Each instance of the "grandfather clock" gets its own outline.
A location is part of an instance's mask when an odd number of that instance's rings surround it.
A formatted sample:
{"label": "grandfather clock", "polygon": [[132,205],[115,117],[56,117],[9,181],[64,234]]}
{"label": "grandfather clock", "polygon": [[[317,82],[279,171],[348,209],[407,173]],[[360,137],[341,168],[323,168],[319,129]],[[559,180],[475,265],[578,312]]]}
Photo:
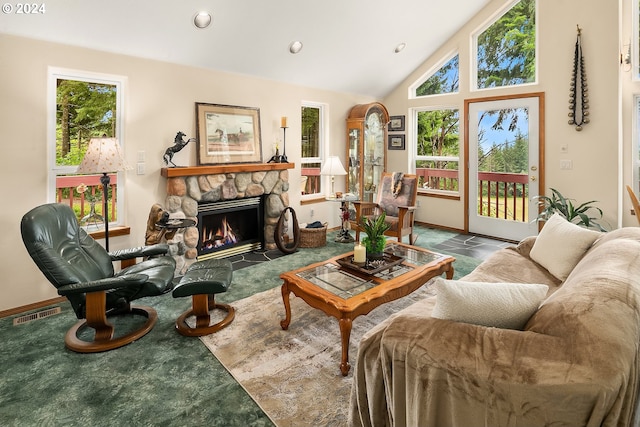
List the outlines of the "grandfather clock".
{"label": "grandfather clock", "polygon": [[375,201],[381,176],[386,169],[387,153],[386,147],[387,133],[387,125],[389,121],[389,115],[385,106],[377,101],[369,104],[359,104],[352,108],[347,119],[347,191],[354,194],[360,201]]}

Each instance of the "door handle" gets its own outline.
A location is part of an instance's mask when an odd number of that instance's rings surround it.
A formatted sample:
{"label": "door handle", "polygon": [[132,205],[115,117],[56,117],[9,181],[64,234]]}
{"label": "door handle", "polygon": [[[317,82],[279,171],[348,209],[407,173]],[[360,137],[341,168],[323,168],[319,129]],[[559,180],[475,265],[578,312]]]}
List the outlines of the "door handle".
{"label": "door handle", "polygon": [[532,176],[530,177],[531,181],[536,181],[537,179],[537,177],[536,176]]}
{"label": "door handle", "polygon": [[535,166],[531,166],[531,170],[533,171],[537,171],[537,166],[533,165]]}

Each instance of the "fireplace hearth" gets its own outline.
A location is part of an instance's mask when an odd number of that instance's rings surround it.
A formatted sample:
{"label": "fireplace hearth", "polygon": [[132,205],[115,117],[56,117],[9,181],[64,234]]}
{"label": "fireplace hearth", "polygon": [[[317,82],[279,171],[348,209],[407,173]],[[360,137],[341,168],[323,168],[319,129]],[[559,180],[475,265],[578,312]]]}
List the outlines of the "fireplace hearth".
{"label": "fireplace hearth", "polygon": [[198,226],[199,230],[198,259],[202,260],[210,258],[221,258],[264,248],[264,228],[263,224],[264,212],[264,197],[253,197],[248,198],[213,202],[200,202],[198,209]]}

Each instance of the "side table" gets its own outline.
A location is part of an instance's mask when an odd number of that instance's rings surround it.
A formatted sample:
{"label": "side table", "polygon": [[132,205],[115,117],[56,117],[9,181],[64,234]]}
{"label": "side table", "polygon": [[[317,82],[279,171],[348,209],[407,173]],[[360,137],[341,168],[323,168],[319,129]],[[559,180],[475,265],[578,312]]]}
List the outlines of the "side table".
{"label": "side table", "polygon": [[347,225],[349,221],[349,217],[348,202],[353,200],[344,197],[340,198],[330,197],[325,199],[327,200],[341,203],[340,212],[341,225],[341,229],[336,237],[335,242],[344,243],[351,243],[355,241],[355,238],[352,236],[347,228]]}
{"label": "side table", "polygon": [[196,221],[192,219],[183,218],[185,219],[169,219],[166,221],[160,221],[154,225],[162,230],[158,238],[158,243],[167,232],[194,226],[196,223]]}

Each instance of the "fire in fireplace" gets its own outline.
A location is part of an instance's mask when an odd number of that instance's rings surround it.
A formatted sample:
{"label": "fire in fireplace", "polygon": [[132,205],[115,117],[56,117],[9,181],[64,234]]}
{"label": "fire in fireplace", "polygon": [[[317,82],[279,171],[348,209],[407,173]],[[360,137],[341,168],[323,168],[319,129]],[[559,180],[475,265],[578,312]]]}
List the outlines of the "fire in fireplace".
{"label": "fire in fireplace", "polygon": [[232,227],[227,219],[226,215],[222,217],[222,224],[214,232],[213,228],[209,230],[203,227],[202,244],[203,249],[208,250],[215,248],[223,247],[227,245],[233,245],[238,242],[238,238]]}
{"label": "fire in fireplace", "polygon": [[222,258],[259,249],[264,246],[264,228],[263,197],[257,197],[214,202],[203,202],[198,205],[198,226],[199,230],[198,259]]}

